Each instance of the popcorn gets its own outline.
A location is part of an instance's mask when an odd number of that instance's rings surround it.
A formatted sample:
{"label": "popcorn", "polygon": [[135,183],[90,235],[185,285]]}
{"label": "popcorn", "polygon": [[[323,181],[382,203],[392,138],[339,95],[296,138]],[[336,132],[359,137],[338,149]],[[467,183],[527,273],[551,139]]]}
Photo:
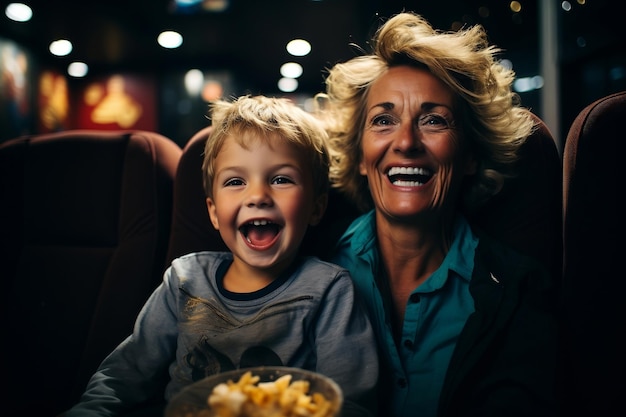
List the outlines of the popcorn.
{"label": "popcorn", "polygon": [[333,417],[336,411],[332,403],[319,393],[309,394],[310,385],[308,381],[302,380],[292,381],[292,374],[284,375],[271,382],[259,382],[260,378],[249,371],[241,376],[239,380],[235,382],[231,380],[225,383],[218,384],[212,391],[207,400],[210,410],[207,414],[202,413],[200,417],[321,417]]}

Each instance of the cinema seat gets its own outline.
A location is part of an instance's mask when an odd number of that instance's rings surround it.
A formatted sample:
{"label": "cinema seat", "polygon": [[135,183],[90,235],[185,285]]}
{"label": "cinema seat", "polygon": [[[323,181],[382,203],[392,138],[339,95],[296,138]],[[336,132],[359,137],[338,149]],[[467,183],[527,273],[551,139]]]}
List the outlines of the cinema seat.
{"label": "cinema seat", "polygon": [[563,153],[564,176],[563,201],[564,241],[563,286],[562,290],[564,337],[564,415],[626,416],[623,396],[626,391],[626,304],[624,300],[626,293],[626,282],[621,262],[625,246],[623,242],[624,216],[622,192],[626,178],[622,160],[626,135],[623,130],[626,119],[626,90],[600,98],[587,106],[577,115],[568,132]]}
{"label": "cinema seat", "polygon": [[517,163],[517,176],[508,180],[499,194],[474,213],[467,213],[470,222],[510,246],[541,261],[551,272],[557,284],[561,280],[562,260],[562,161],[552,134],[542,120],[535,116],[537,128],[520,149],[520,158]]}
{"label": "cinema seat", "polygon": [[0,144],[0,251],[2,302],[2,409],[10,415],[54,416],[76,403],[88,380],[104,357],[131,332],[136,315],[149,295],[162,279],[171,221],[173,180],[182,150],[175,142],[156,133],[144,131],[103,131],[79,130],[15,138]]}
{"label": "cinema seat", "polygon": [[174,197],[172,223],[167,259],[169,264],[174,258],[188,253],[206,250],[219,251],[227,249],[218,232],[213,227],[210,221],[205,201],[206,197],[203,187],[202,172],[202,166],[204,146],[212,127],[205,127],[192,136],[184,147],[176,175],[174,187]]}

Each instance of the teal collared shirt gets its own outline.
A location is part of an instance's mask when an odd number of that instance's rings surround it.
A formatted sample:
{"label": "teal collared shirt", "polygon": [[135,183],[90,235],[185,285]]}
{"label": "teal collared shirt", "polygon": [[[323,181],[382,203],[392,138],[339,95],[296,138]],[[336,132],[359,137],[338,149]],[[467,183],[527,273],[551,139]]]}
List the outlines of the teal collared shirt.
{"label": "teal collared shirt", "polygon": [[469,291],[469,284],[474,266],[474,256],[478,241],[464,217],[458,216],[453,233],[453,241],[449,251],[440,267],[419,287],[412,292],[406,307],[401,338],[397,346],[394,340],[389,312],[382,288],[376,283],[380,269],[375,228],[375,215],[372,210],[355,220],[340,239],[333,261],[349,270],[357,288],[364,300],[374,326],[381,353],[382,390],[387,390],[382,397],[383,406],[392,410],[381,410],[381,414],[395,417],[406,416],[435,417],[440,394],[447,368],[459,335],[468,317],[474,310],[474,303]]}

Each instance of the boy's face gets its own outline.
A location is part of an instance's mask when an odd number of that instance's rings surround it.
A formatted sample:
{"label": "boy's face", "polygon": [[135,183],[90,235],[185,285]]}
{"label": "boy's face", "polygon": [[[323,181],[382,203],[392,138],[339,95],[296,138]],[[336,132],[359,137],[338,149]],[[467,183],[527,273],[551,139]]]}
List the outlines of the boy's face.
{"label": "boy's face", "polygon": [[211,221],[233,254],[236,262],[242,261],[248,268],[263,269],[278,274],[290,264],[296,255],[309,224],[317,224],[326,208],[327,196],[315,197],[311,164],[294,145],[280,138],[272,138],[270,147],[265,138],[249,140],[244,148],[231,136],[226,139],[215,161],[215,176],[213,184],[213,198],[207,198],[207,205]]}

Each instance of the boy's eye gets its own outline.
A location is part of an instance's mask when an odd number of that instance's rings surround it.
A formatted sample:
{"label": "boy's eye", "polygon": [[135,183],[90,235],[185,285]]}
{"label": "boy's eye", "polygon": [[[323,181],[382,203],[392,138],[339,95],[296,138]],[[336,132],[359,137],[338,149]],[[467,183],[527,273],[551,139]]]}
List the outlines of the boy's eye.
{"label": "boy's eye", "polygon": [[242,179],[238,178],[230,178],[224,182],[224,187],[237,186],[239,186],[244,185],[244,181]]}
{"label": "boy's eye", "polygon": [[291,178],[284,176],[277,176],[272,179],[272,184],[293,184],[294,182]]}

